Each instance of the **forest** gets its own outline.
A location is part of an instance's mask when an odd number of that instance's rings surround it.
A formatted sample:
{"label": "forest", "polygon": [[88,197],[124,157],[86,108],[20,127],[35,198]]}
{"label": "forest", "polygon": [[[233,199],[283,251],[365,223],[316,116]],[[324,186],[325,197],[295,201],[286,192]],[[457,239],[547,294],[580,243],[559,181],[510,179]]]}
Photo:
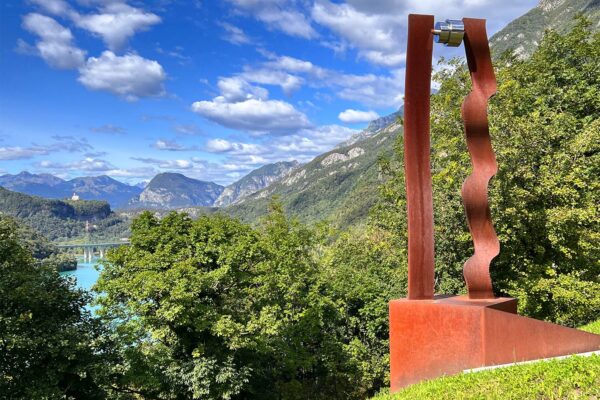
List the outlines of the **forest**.
{"label": "forest", "polygon": [[[367,224],[341,230],[326,222],[307,225],[287,215],[277,198],[271,199],[268,215],[254,226],[219,212],[193,219],[188,214],[173,212],[159,219],[150,212],[141,213],[131,223],[131,245],[110,250],[93,293],[77,290],[73,282],[59,276],[54,266],[37,264],[15,220],[0,214],[0,397],[15,399],[364,399],[377,395],[389,385],[388,301],[407,295],[407,237],[402,135],[398,135],[391,156],[380,156],[381,185]],[[520,59],[504,54],[495,60],[498,89],[489,106],[490,131],[500,170],[490,185],[491,212],[502,247],[491,268],[496,294],[519,298],[519,314],[574,327],[600,320],[600,62],[600,34],[590,34],[589,22],[580,17],[572,30],[564,34],[548,31],[531,58]],[[462,265],[473,252],[459,189],[470,170],[459,106],[470,89],[468,70],[461,60],[448,60],[437,69],[438,90],[432,97],[432,156],[436,257],[436,293],[465,293]],[[63,212],[86,213],[73,207]]]}

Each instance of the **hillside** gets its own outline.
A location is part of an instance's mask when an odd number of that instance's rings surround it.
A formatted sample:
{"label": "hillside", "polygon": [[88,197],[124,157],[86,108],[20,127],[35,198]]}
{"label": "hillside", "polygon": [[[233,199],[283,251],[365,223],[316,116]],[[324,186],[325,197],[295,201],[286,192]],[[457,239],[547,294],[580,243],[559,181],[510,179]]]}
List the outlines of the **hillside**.
{"label": "hillside", "polygon": [[224,187],[220,185],[210,182],[206,182],[190,178],[178,173],[162,173],[155,176],[147,185],[139,195],[128,203],[128,208],[170,209],[185,207],[200,206],[212,206],[215,201],[223,191]]}
{"label": "hillside", "polygon": [[491,37],[490,41],[493,51],[498,54],[510,50],[520,57],[528,57],[537,46],[543,34],[545,29],[554,29],[561,33],[569,31],[574,26],[574,17],[580,13],[589,18],[592,23],[591,29],[596,30],[600,29],[600,1],[596,0],[541,0],[537,6],[522,16],[511,22],[504,28]]}
{"label": "hillside", "polygon": [[232,184],[226,187],[213,205],[217,207],[222,207],[239,202],[244,198],[264,188],[277,181],[283,177],[288,175],[293,169],[298,167],[299,163],[296,161],[287,162],[284,161],[265,165],[251,172]]}
{"label": "hillside", "polygon": [[273,196],[278,196],[286,212],[305,222],[314,222],[330,218],[339,227],[352,225],[364,222],[370,208],[376,200],[379,180],[378,158],[384,154],[391,154],[395,136],[401,131],[401,124],[395,122],[355,143],[339,147],[317,157],[310,162],[294,170],[290,175],[266,188],[247,197],[239,203],[226,208],[225,211],[245,221],[254,222],[267,212],[268,203]]}
{"label": "hillside", "polygon": [[48,199],[10,191],[0,187],[0,212],[17,218],[28,226],[36,230],[52,241],[63,240],[72,240],[86,236],[86,223],[91,226],[90,238],[115,238],[125,236],[128,230],[128,222],[115,215],[107,202],[99,201],[65,201]]}

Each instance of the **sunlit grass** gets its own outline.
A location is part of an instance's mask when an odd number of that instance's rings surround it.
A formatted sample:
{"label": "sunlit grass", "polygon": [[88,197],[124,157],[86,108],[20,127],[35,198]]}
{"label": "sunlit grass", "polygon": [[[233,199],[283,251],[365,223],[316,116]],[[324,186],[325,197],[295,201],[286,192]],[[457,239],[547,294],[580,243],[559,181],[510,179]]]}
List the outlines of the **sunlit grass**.
{"label": "sunlit grass", "polygon": [[[372,400],[435,399],[464,400],[473,399],[600,399],[600,355],[593,355],[589,357],[576,356],[558,360],[551,360],[496,369],[441,378],[411,386],[394,395],[382,394]],[[600,334],[600,320],[579,328],[589,332]]]}

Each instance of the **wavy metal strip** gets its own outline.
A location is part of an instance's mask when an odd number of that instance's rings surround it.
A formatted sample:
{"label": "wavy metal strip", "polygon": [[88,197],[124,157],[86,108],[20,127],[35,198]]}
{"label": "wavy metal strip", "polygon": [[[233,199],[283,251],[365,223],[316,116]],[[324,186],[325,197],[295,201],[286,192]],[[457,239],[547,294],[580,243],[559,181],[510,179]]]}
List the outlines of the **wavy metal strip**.
{"label": "wavy metal strip", "polygon": [[469,297],[478,299],[494,297],[489,269],[491,261],[499,254],[500,245],[492,223],[488,199],[488,186],[490,179],[497,173],[497,165],[490,138],[487,114],[488,99],[496,93],[496,81],[492,64],[484,20],[464,18],[466,55],[472,82],[472,91],[465,99],[461,108],[467,145],[473,169],[471,174],[465,181],[461,190],[469,228],[474,245],[474,255],[467,260],[463,269],[464,277],[467,284]]}

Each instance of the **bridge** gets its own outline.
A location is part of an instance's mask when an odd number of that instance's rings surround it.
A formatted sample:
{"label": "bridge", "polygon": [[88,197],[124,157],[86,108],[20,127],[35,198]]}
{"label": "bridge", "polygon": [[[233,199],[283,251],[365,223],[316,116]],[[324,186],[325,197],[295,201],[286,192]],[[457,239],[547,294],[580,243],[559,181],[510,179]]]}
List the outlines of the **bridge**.
{"label": "bridge", "polygon": [[61,249],[81,249],[83,252],[83,258],[84,262],[91,262],[93,257],[95,253],[98,253],[99,257],[103,258],[107,249],[131,244],[129,240],[123,240],[121,241],[117,241],[101,243],[77,243],[55,244],[55,247]]}

